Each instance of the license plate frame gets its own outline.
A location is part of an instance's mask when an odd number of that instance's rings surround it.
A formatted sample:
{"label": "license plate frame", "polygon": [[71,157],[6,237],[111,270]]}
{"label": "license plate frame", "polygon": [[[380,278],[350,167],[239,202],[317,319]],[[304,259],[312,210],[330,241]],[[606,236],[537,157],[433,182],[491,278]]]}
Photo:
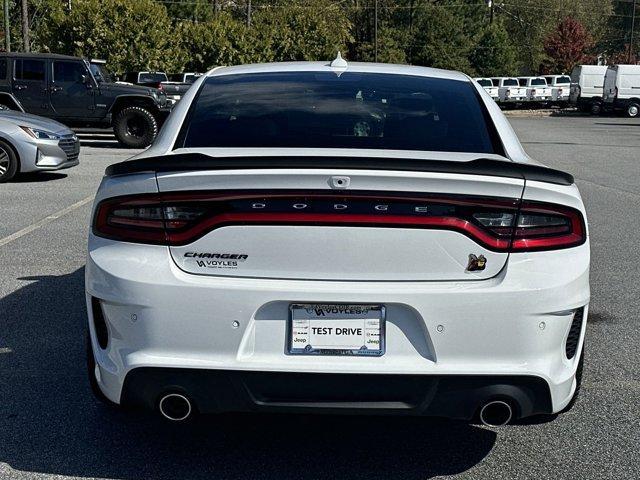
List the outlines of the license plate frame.
{"label": "license plate frame", "polygon": [[[286,329],[286,341],[285,350],[287,354],[292,355],[348,356],[356,356],[379,357],[385,354],[386,336],[386,308],[383,304],[311,303],[292,303],[289,307],[289,314]],[[333,322],[351,323],[355,326],[362,320],[364,332],[363,338],[368,338],[367,334],[375,333],[374,320],[379,321],[377,330],[379,342],[378,349],[369,348],[363,345],[359,348],[344,346],[344,348],[327,348],[327,346],[312,346],[310,329],[313,323],[329,324]],[[307,343],[304,348],[294,348],[293,344],[294,338],[300,338],[300,329],[304,330],[303,321],[308,321],[309,332],[307,336]],[[328,316],[320,317],[314,313],[318,307],[328,310]],[[344,311],[340,313],[330,313],[336,310],[362,310],[362,313],[354,314],[349,314]],[[303,309],[302,319],[295,314]],[[296,326],[296,332],[294,336],[294,321]],[[365,323],[368,319],[369,323]]]}

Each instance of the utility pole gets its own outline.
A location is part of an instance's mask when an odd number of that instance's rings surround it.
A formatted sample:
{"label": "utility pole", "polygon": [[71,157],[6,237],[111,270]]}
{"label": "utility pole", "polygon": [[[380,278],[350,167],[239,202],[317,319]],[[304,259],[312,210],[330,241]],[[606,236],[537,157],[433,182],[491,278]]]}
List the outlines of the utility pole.
{"label": "utility pole", "polygon": [[27,0],[22,0],[22,7],[21,11],[22,15],[22,28],[23,46],[24,52],[29,52],[30,50],[29,28],[28,9]]}
{"label": "utility pole", "polygon": [[250,27],[251,25],[251,11],[252,9],[251,0],[247,0],[247,27]]}
{"label": "utility pole", "polygon": [[375,0],[374,13],[374,61],[377,62],[378,60],[378,0]]}
{"label": "utility pole", "polygon": [[494,5],[493,0],[486,0],[488,6],[490,10],[490,26],[493,22],[494,16]]}
{"label": "utility pole", "polygon": [[633,5],[631,29],[629,48],[628,57],[628,63],[631,64],[632,60],[633,53],[634,39],[635,17],[636,11],[636,0],[633,0]]}
{"label": "utility pole", "polygon": [[10,53],[11,49],[10,32],[9,8],[9,0],[4,0],[4,22],[5,44],[5,51]]}
{"label": "utility pole", "polygon": [[408,56],[409,64],[413,63],[413,28],[414,6],[414,0],[410,0],[409,11],[409,37],[410,41],[409,46],[409,52]]}

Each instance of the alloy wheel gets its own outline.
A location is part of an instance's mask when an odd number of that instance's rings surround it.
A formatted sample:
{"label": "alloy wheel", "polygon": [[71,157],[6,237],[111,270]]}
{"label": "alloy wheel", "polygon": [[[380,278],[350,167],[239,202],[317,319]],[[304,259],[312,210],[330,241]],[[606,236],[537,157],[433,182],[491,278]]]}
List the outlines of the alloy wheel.
{"label": "alloy wheel", "polygon": [[8,154],[4,149],[0,147],[0,176],[2,176],[6,173],[9,168],[10,164],[10,159]]}

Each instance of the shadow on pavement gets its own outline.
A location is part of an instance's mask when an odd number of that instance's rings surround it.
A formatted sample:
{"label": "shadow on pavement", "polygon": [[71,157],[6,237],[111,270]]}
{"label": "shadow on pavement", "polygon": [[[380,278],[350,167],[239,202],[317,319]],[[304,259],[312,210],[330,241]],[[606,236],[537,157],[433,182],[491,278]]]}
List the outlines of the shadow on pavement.
{"label": "shadow on pavement", "polygon": [[[617,127],[621,126],[622,127],[640,127],[640,123],[631,123],[621,122],[617,123],[609,122],[595,122],[596,125],[614,126]],[[626,119],[629,120],[633,120],[631,119]]]}
{"label": "shadow on pavement", "polygon": [[21,173],[15,176],[11,181],[11,183],[37,183],[50,181],[63,179],[67,178],[67,174],[58,172],[43,171],[37,172]]}
{"label": "shadow on pavement", "polygon": [[126,148],[119,144],[118,140],[92,139],[81,138],[80,141],[81,148],[91,147],[94,148],[114,148],[121,149]]}
{"label": "shadow on pavement", "polygon": [[21,278],[31,282],[0,300],[0,444],[0,461],[19,471],[71,476],[128,479],[151,478],[271,478],[275,479],[330,478],[388,478],[421,479],[464,472],[480,462],[489,454],[496,440],[496,432],[483,428],[445,420],[404,417],[273,415],[232,415],[201,417],[195,422],[184,425],[168,424],[152,413],[122,411],[104,406],[92,398],[85,373],[84,338],[85,332],[84,269],[66,275]]}

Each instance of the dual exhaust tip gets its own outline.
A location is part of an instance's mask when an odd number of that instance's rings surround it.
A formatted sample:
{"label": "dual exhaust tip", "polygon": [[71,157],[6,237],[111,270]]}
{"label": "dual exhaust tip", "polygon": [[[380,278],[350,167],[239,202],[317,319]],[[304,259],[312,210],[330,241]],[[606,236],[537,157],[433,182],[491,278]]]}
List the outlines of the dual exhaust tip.
{"label": "dual exhaust tip", "polygon": [[[159,410],[163,417],[171,421],[178,422],[185,421],[191,417],[194,412],[194,408],[189,398],[182,394],[178,393],[167,393],[159,400]],[[501,400],[494,400],[484,404],[480,409],[479,416],[482,423],[487,426],[494,427],[504,426],[513,420],[513,408],[508,402]]]}
{"label": "dual exhaust tip", "polygon": [[158,407],[160,412],[163,417],[171,421],[178,422],[185,421],[191,417],[194,412],[193,406],[189,398],[182,394],[178,393],[168,393],[161,397]]}
{"label": "dual exhaust tip", "polygon": [[495,400],[486,403],[481,407],[479,415],[481,421],[484,425],[492,427],[497,427],[506,425],[512,421],[514,412],[512,407],[508,402],[501,400]]}

